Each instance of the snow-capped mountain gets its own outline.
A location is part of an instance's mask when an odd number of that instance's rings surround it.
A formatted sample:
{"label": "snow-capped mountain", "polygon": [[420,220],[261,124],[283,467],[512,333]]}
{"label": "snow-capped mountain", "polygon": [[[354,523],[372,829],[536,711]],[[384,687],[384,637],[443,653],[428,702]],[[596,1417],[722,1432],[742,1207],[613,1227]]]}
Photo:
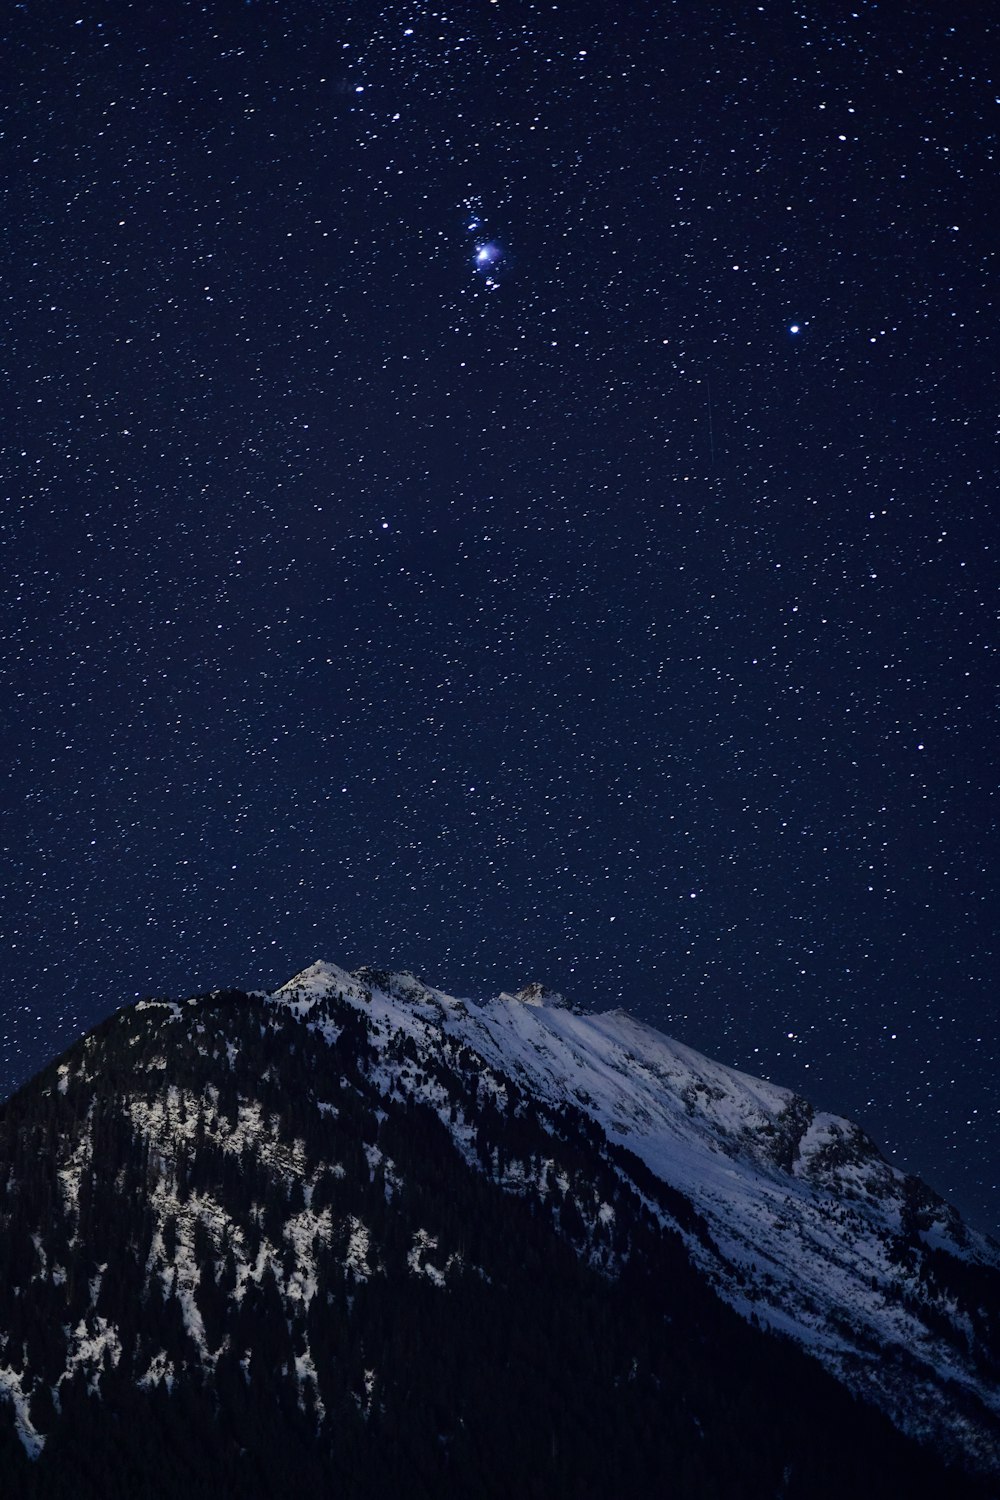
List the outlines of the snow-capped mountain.
{"label": "snow-capped mountain", "polygon": [[[977,1268],[1000,1269],[1000,1246],[966,1227],[957,1212],[918,1179],[891,1166],[857,1124],[815,1109],[794,1092],[719,1064],[620,1011],[582,1015],[537,984],[484,1005],[454,999],[406,974],[349,973],[320,961],[290,981],[275,997],[305,1017],[317,1000],[332,993],[354,1003],[368,1016],[374,1045],[399,1032],[412,1036],[427,1057],[440,1053],[442,1038],[466,1043],[495,1070],[550,1105],[573,1103],[695,1207],[705,1228],[680,1229],[693,1258],[724,1298],[745,1315],[796,1339],[857,1393],[877,1403],[906,1431],[964,1449],[987,1465],[997,1460],[1000,1394],[996,1380],[983,1380],[983,1361],[995,1326],[981,1317],[971,1290]],[[428,1082],[413,1091],[437,1107],[447,1104],[446,1089]],[[980,1403],[996,1420],[980,1432],[968,1412]]]}
{"label": "snow-capped mountain", "polygon": [[1000,1480],[1000,1250],[919,1181],[892,1168],[858,1127],[779,1087],[718,1064],[619,1011],[585,1015],[539,984],[487,1001],[455,998],[405,974],[316,963],[274,992],[142,1001],[115,1014],[0,1109],[0,1489],[43,1496],[125,1493],[278,1495],[307,1482],[359,1497],[393,1492],[631,1494],[679,1484],[684,1496],[908,1494],[990,1495]]}

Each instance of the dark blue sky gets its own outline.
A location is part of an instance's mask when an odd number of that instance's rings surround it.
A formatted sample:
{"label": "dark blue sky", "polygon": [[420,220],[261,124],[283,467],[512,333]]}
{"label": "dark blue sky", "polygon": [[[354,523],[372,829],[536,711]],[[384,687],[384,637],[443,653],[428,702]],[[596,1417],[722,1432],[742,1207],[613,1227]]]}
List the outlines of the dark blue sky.
{"label": "dark blue sky", "polygon": [[316,957],[408,967],[459,993],[488,993],[539,977],[589,1006],[625,1005],[681,1039],[853,1116],[988,1230],[999,1227],[1000,1040],[995,977],[995,343],[996,31],[981,6],[462,4],[41,5],[9,9],[2,38],[2,670],[6,979],[0,1028],[0,1087],[13,1087],[86,1026],[136,994],[279,982]]}

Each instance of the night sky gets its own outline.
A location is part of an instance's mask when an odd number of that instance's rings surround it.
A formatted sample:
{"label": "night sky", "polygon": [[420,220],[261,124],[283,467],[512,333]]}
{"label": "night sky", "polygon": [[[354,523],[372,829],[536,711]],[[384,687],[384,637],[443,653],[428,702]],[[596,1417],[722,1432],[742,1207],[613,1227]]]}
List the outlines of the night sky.
{"label": "night sky", "polygon": [[484,996],[540,978],[589,1008],[622,1004],[687,1043],[851,1116],[988,1230],[1000,1229],[1000,1024],[996,997],[994,793],[997,132],[997,31],[985,5],[594,3],[231,3],[77,6],[28,0],[5,8],[0,47],[2,506],[3,940],[0,1089],[7,1092],[99,1018],[137,995],[280,983],[316,957],[412,969],[450,991]]}

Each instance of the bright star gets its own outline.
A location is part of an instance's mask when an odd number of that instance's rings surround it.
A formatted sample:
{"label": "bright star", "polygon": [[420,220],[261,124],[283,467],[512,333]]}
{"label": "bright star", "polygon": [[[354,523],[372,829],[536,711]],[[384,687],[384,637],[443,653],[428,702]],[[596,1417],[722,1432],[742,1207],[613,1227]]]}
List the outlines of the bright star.
{"label": "bright star", "polygon": [[499,285],[498,275],[505,268],[506,262],[505,251],[498,242],[478,240],[474,245],[473,263],[476,274],[483,278],[486,290],[495,291]]}

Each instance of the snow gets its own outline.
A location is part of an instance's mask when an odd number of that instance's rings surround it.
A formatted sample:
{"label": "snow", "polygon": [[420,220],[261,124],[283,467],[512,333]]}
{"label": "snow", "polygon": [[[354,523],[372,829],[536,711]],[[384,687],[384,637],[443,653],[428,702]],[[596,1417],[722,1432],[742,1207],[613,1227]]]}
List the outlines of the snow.
{"label": "snow", "polygon": [[326,1209],[318,1216],[308,1208],[287,1221],[283,1230],[283,1236],[292,1248],[295,1259],[295,1266],[286,1283],[286,1297],[307,1307],[317,1292],[317,1276],[316,1243],[330,1245],[333,1233],[330,1209]]}
{"label": "snow", "polygon": [[[877,1400],[908,1429],[951,1419],[937,1383],[943,1376],[1000,1410],[1000,1398],[983,1385],[970,1361],[906,1307],[900,1294],[902,1273],[888,1251],[900,1225],[905,1176],[885,1161],[854,1123],[813,1109],[790,1090],[717,1063],[619,1010],[582,1015],[539,985],[481,1002],[450,997],[404,972],[362,981],[335,965],[319,963],[276,992],[303,1015],[327,995],[340,996],[366,1014],[373,1045],[382,1049],[394,1035],[410,1036],[421,1052],[438,1057],[447,1045],[470,1047],[486,1066],[478,1081],[503,1099],[507,1077],[553,1108],[572,1102],[602,1126],[608,1138],[635,1153],[657,1177],[686,1196],[708,1226],[708,1240],[676,1224],[660,1209],[660,1218],[682,1233],[691,1255],[730,1305],[798,1341],[863,1396]],[[399,1066],[384,1055],[372,1074],[386,1093],[399,1085],[437,1109],[466,1158],[471,1160],[469,1131],[462,1119],[451,1123],[448,1095],[420,1063]],[[926,1368],[922,1414],[907,1412],[908,1397],[894,1393],[880,1358],[870,1350],[904,1348]],[[953,1253],[994,1265],[1000,1260],[990,1243],[969,1231],[967,1245],[953,1236],[945,1209],[924,1239]],[[434,1237],[421,1230],[407,1256],[411,1271],[443,1287],[446,1273],[430,1257]],[[527,1188],[520,1165],[506,1171],[501,1185],[517,1193]],[[550,1165],[549,1190],[569,1191]],[[593,1218],[608,1221],[610,1205],[593,1204]]]}
{"label": "snow", "polygon": [[29,1458],[35,1459],[40,1455],[46,1439],[34,1426],[30,1416],[28,1399],[23,1390],[21,1376],[16,1372],[8,1368],[0,1367],[0,1394],[4,1395],[13,1405],[16,1432]]}
{"label": "snow", "polygon": [[210,1089],[203,1095],[171,1085],[163,1096],[131,1096],[124,1103],[135,1130],[160,1148],[163,1163],[174,1161],[179,1143],[193,1142],[200,1131],[227,1154],[240,1156],[247,1150],[271,1168],[277,1177],[289,1174],[303,1177],[305,1169],[305,1146],[300,1139],[290,1145],[281,1139],[281,1123],[276,1115],[265,1117],[259,1100],[239,1100],[235,1124],[218,1113],[216,1092]]}
{"label": "snow", "polygon": [[372,1276],[372,1269],[369,1263],[371,1240],[370,1232],[362,1222],[352,1215],[348,1220],[349,1235],[345,1260],[345,1269],[359,1282],[367,1281]]}
{"label": "snow", "polygon": [[48,1259],[44,1244],[39,1234],[31,1234],[31,1240],[33,1245],[39,1258],[39,1269],[36,1275],[32,1277],[32,1280],[39,1279],[46,1279],[48,1272]]}
{"label": "snow", "polygon": [[296,1356],[294,1362],[296,1378],[300,1388],[299,1406],[302,1411],[306,1410],[305,1391],[307,1383],[312,1385],[314,1410],[318,1427],[322,1423],[326,1416],[325,1406],[320,1395],[318,1377],[311,1350],[307,1341],[302,1353]]}
{"label": "snow", "polygon": [[70,1378],[77,1368],[88,1370],[87,1385],[92,1394],[99,1392],[99,1377],[106,1360],[113,1367],[118,1365],[122,1355],[122,1346],[117,1328],[102,1317],[96,1317],[89,1323],[82,1319],[72,1333],[65,1370],[59,1378],[58,1385]]}
{"label": "snow", "polygon": [[[968,1354],[969,1317],[939,1299],[935,1309],[950,1320],[952,1340],[919,1315],[930,1294],[900,1262],[894,1242],[914,1204],[911,1186],[851,1121],[812,1108],[792,1091],[721,1065],[619,1010],[584,1015],[539,984],[484,1000],[452,997],[407,973],[349,972],[319,961],[262,1000],[333,1041],[345,1018],[325,1001],[344,1001],[365,1018],[374,1058],[368,1076],[386,1098],[401,1091],[435,1110],[465,1160],[481,1170],[473,1123],[464,1118],[447,1083],[447,1070],[472,1067],[478,1092],[506,1111],[519,1087],[552,1113],[573,1104],[694,1207],[702,1223],[694,1230],[635,1187],[652,1212],[683,1237],[692,1259],[723,1298],[742,1314],[795,1339],[853,1389],[917,1435],[962,1437],[961,1391],[1000,1412],[1000,1395],[980,1378]],[[321,1248],[336,1246],[348,1279],[362,1283],[382,1273],[371,1230],[358,1218],[313,1209],[316,1184],[346,1175],[339,1162],[309,1163],[303,1140],[288,1140],[279,1117],[250,1096],[223,1113],[215,1087],[196,1092],[156,1077],[154,1089],[122,1096],[122,1109],[147,1153],[153,1230],[145,1273],[178,1307],[194,1361],[211,1372],[222,1350],[210,1350],[198,1302],[199,1287],[232,1257],[235,1301],[272,1274],[290,1319],[302,1323],[318,1291]],[[202,1138],[236,1161],[249,1156],[286,1189],[296,1181],[303,1191],[272,1241],[255,1233],[253,1259],[241,1226],[208,1194],[178,1192],[178,1164]],[[614,1222],[616,1212],[574,1168],[571,1181],[554,1143],[552,1158],[538,1162],[494,1156],[491,1172],[502,1190],[552,1205],[571,1194],[589,1230]],[[66,1334],[66,1364],[53,1392],[79,1368],[97,1393],[103,1371],[123,1360],[118,1330],[96,1313],[105,1266],[94,1266],[88,1312]],[[929,1194],[919,1200],[923,1242],[973,1262],[1000,1265],[998,1247],[963,1227],[955,1211]],[[93,1103],[73,1143],[56,1162],[57,1185],[70,1225],[77,1232],[81,1185],[93,1162]],[[454,1273],[474,1272],[425,1228],[415,1231],[405,1255],[409,1273],[443,1291]],[[0,1367],[0,1396],[12,1403],[19,1440],[36,1457],[45,1439],[30,1422],[30,1391],[15,1370]],[[300,1405],[323,1419],[314,1357],[303,1334],[289,1369],[298,1383]],[[388,1200],[404,1186],[393,1161],[370,1142],[364,1148],[369,1177],[383,1179]],[[177,1372],[162,1350],[137,1377],[141,1388],[173,1387]],[[37,1235],[35,1278],[65,1284],[66,1268],[52,1264]],[[196,1022],[188,1006],[148,1000],[135,1008]],[[617,1270],[604,1237],[583,1252],[606,1275]],[[375,1398],[376,1372],[368,1371],[359,1407],[367,1416]],[[74,1075],[61,1063],[56,1087],[65,1094]],[[335,1104],[314,1098],[318,1114],[337,1120]],[[398,1061],[398,1043],[405,1038],[417,1057]],[[222,1065],[236,1066],[239,1049],[228,1043]],[[194,1245],[211,1247],[199,1265]],[[240,1361],[250,1380],[250,1351]],[[145,1065],[163,1071],[165,1057]],[[628,1180],[628,1161],[615,1167]]]}
{"label": "snow", "polygon": [[90,1169],[93,1148],[92,1127],[94,1104],[91,1100],[84,1126],[74,1150],[56,1172],[59,1189],[67,1215],[76,1227],[79,1217],[79,1196],[83,1174]]}
{"label": "snow", "polygon": [[176,1020],[182,1016],[182,1007],[178,1002],[166,1000],[162,1001],[156,1000],[139,1000],[133,1008],[138,1012],[154,1010],[167,1011],[169,1019]]}
{"label": "snow", "polygon": [[268,998],[280,1004],[300,1018],[309,1014],[317,1002],[333,991],[343,994],[360,995],[362,988],[352,975],[334,964],[318,961],[297,975]]}
{"label": "snow", "polygon": [[429,1234],[426,1230],[419,1229],[414,1236],[412,1247],[407,1255],[407,1264],[413,1274],[425,1276],[435,1287],[444,1288],[446,1284],[446,1273],[455,1260],[455,1256],[449,1257],[444,1272],[427,1259],[428,1254],[437,1250],[438,1244],[437,1238]]}
{"label": "snow", "polygon": [[152,1359],[147,1370],[138,1382],[139,1387],[147,1390],[163,1384],[168,1392],[172,1391],[175,1377],[174,1366],[167,1356],[165,1351],[159,1351]]}

